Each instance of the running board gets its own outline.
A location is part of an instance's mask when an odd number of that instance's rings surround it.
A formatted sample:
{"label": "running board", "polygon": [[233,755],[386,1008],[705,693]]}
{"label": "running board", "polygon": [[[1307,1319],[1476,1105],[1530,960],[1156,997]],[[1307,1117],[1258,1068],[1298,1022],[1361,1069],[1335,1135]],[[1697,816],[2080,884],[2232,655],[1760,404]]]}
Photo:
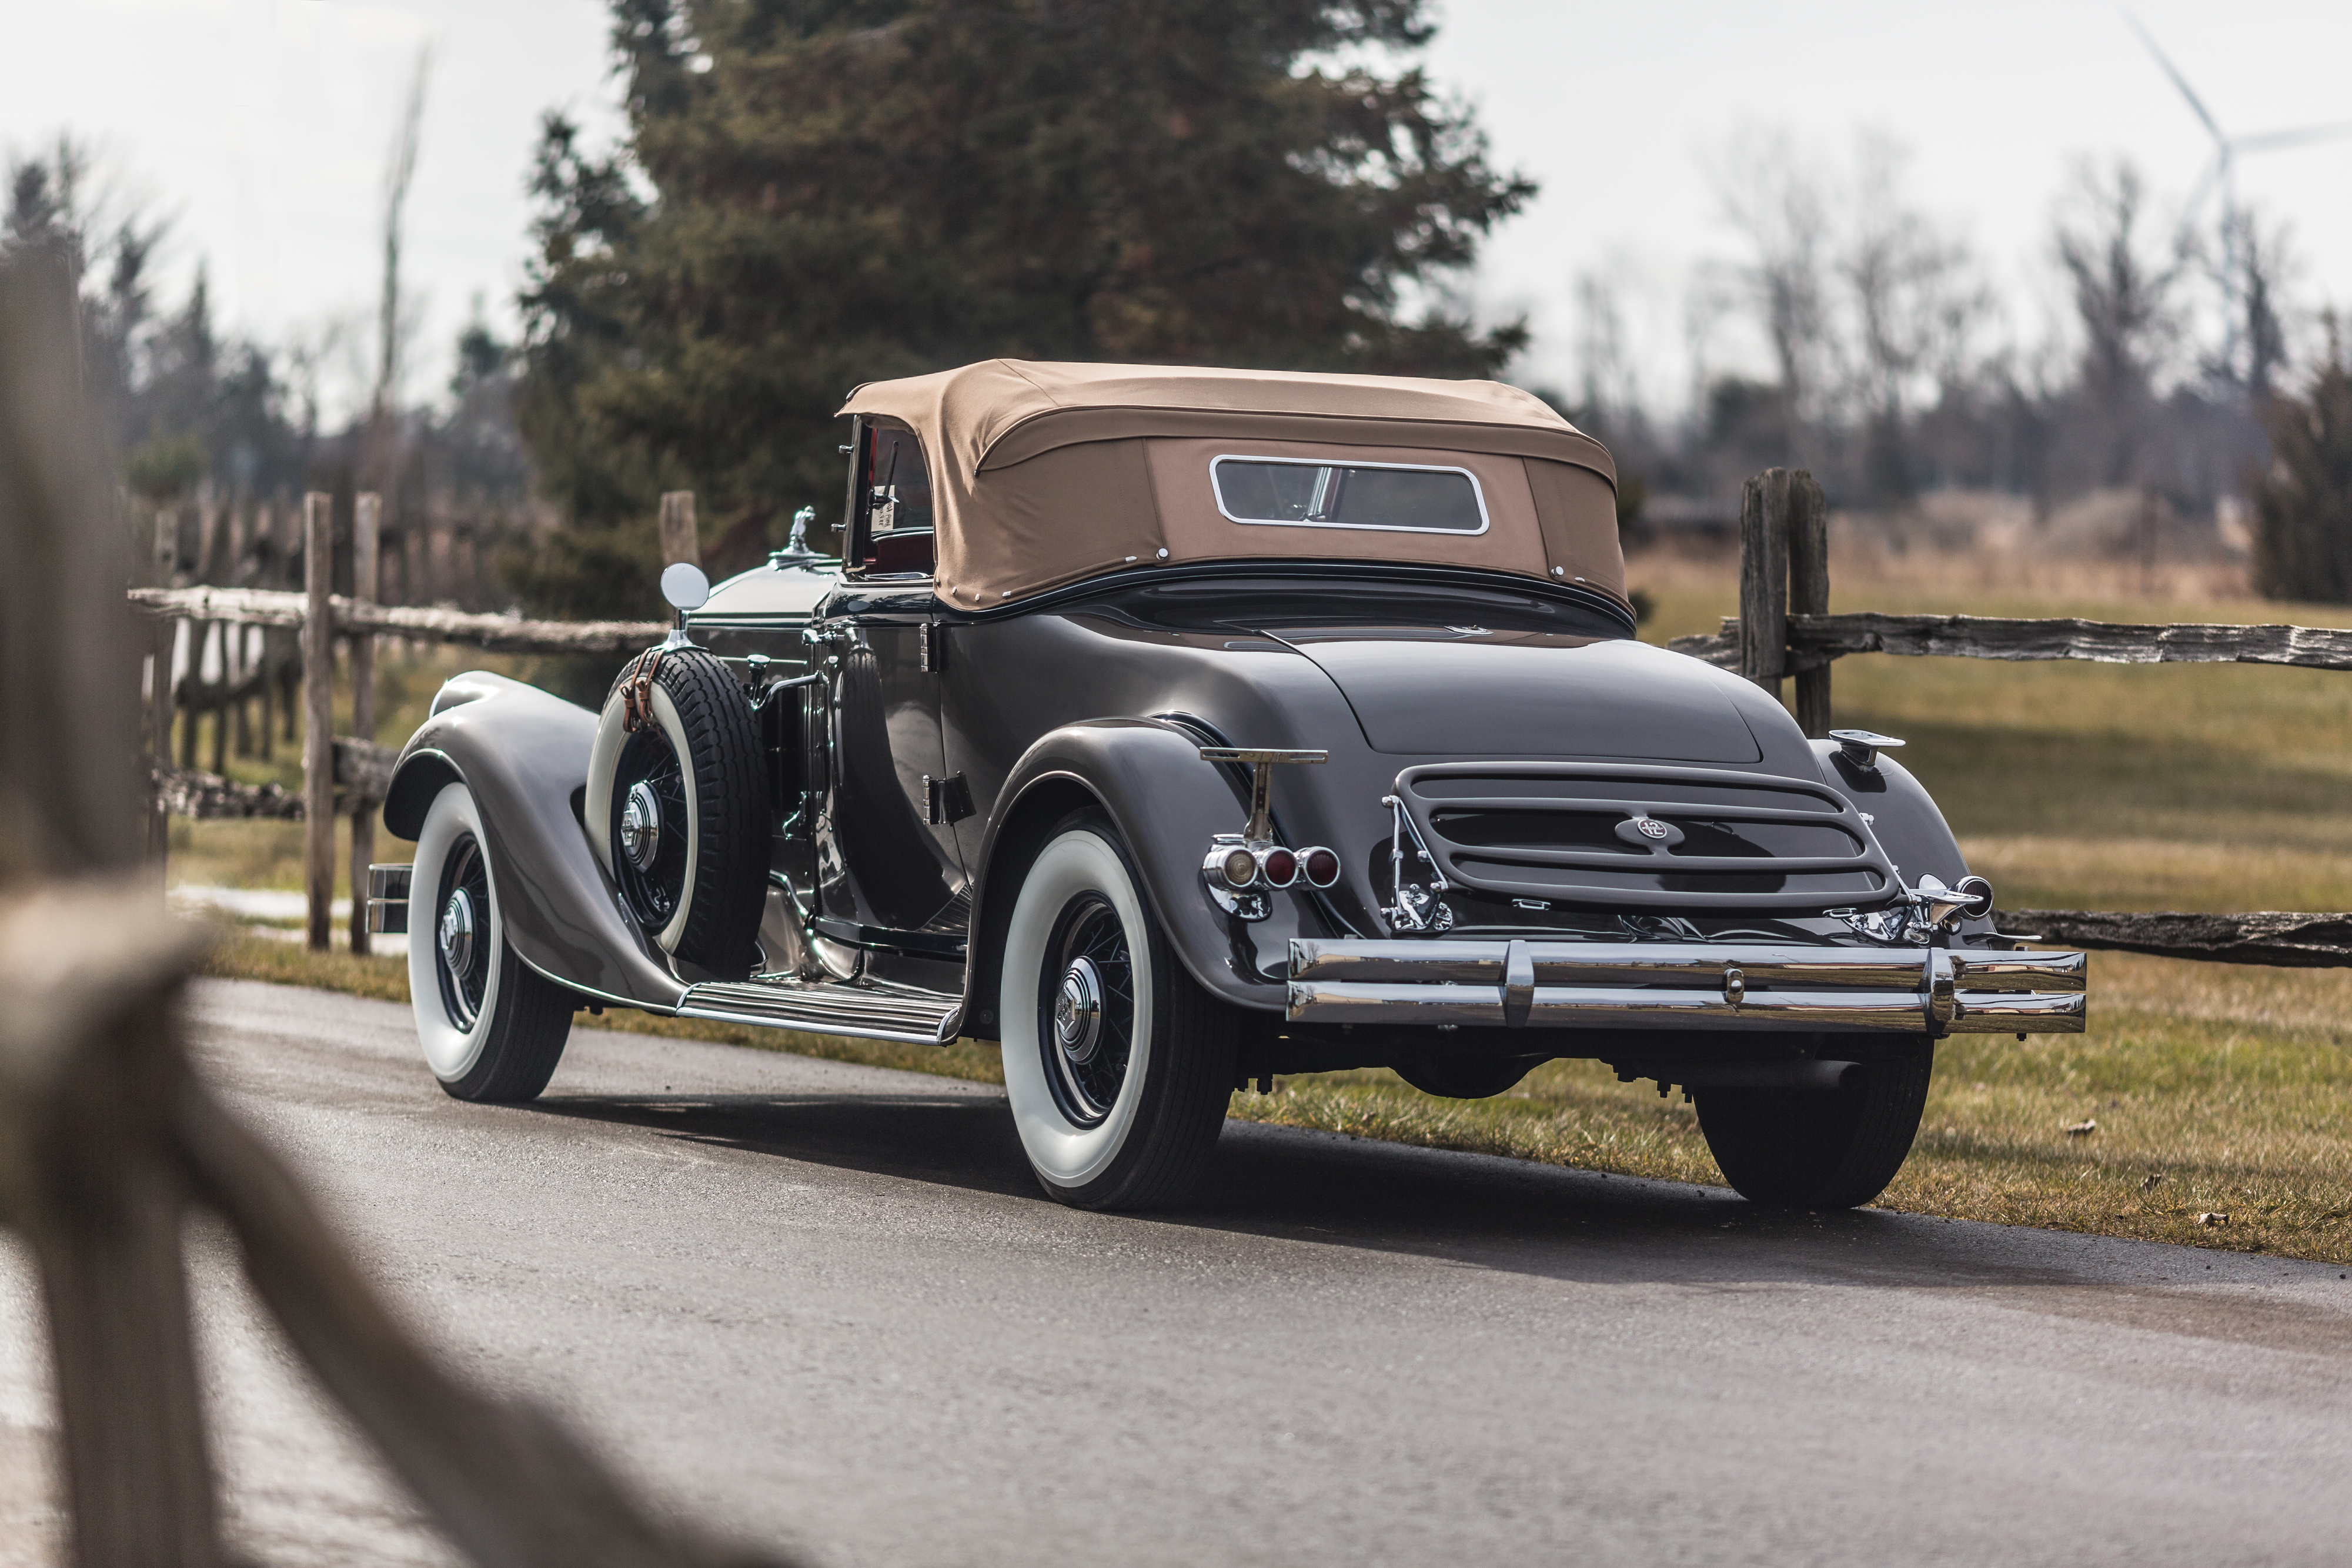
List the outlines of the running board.
{"label": "running board", "polygon": [[675,1009],[677,1015],[748,1025],[897,1042],[943,1045],[957,1039],[962,1013],[962,998],[914,987],[871,981],[810,983],[779,980],[703,983],[689,987]]}

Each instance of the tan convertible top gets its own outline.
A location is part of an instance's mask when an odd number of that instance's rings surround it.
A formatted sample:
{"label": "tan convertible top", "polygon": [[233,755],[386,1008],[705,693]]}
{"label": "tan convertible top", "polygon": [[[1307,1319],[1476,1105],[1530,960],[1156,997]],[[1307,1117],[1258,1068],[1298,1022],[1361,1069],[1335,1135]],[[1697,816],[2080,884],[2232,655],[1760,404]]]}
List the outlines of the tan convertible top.
{"label": "tan convertible top", "polygon": [[[912,430],[923,447],[933,492],[936,578],[941,598],[974,609],[1011,602],[1068,581],[1139,564],[1225,559],[1361,559],[1483,567],[1591,587],[1624,601],[1623,567],[1616,532],[1613,465],[1604,449],[1530,393],[1493,382],[993,360],[940,373],[859,386],[840,412]],[[1481,533],[1244,525],[1225,515],[1211,487],[1210,463],[1219,455],[1461,469],[1474,475],[1489,523]]]}

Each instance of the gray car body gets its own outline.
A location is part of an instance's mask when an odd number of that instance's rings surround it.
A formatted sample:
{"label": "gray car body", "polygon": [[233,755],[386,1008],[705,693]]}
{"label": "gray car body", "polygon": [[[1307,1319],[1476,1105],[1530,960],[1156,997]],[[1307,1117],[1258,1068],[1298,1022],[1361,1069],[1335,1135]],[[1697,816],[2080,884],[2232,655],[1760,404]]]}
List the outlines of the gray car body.
{"label": "gray car body", "polygon": [[[1391,935],[1381,911],[1392,817],[1381,802],[1406,768],[1465,760],[1658,762],[1827,785],[1852,801],[1906,883],[1967,874],[1959,847],[1927,790],[1892,757],[1863,768],[1802,731],[1769,693],[1702,662],[1635,641],[1621,612],[1598,597],[1473,573],[1334,570],[1125,573],[1000,613],[950,612],[919,580],[837,581],[810,606],[807,584],[755,570],[723,585],[691,622],[694,635],[758,684],[807,671],[824,679],[797,691],[800,740],[786,745],[772,865],[824,937],[875,977],[964,995],[964,1033],[994,1038],[997,947],[1028,856],[1075,810],[1097,812],[1118,830],[1173,953],[1201,986],[1257,1016],[1280,1018],[1290,937]],[[531,967],[594,998],[669,1011],[701,976],[662,953],[633,923],[579,818],[596,714],[494,674],[453,680],[403,753],[383,811],[390,831],[414,839],[438,789],[463,780],[478,800],[509,941]],[[1213,836],[1243,827],[1246,776],[1198,756],[1203,744],[1324,750],[1327,763],[1277,768],[1272,807],[1282,841],[1337,850],[1342,876],[1328,893],[1277,892],[1263,923],[1236,921],[1208,897],[1199,868]],[[1335,613],[1310,635],[1201,608],[1224,593],[1326,605]],[[934,781],[949,781],[961,821],[928,821]],[[781,894],[771,903],[770,933],[801,925]],[[1608,1056],[1606,1041],[1570,1050],[1551,1040],[1548,1053]],[[1520,625],[1515,637],[1477,623],[1501,618]],[[1552,615],[1559,633],[1528,631]]]}

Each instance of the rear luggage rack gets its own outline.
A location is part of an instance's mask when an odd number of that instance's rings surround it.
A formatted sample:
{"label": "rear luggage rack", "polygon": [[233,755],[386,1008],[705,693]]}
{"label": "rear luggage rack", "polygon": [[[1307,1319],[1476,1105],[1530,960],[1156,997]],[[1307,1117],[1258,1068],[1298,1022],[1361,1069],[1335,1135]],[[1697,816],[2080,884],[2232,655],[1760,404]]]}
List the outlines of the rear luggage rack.
{"label": "rear luggage rack", "polygon": [[1601,1029],[1852,1030],[1927,1033],[2080,1033],[2086,1024],[2086,961],[2083,953],[1763,945],[1294,938],[1290,945],[1286,1017],[1293,1022]]}
{"label": "rear luggage rack", "polygon": [[1863,818],[1841,793],[1819,782],[1727,769],[1601,763],[1452,763],[1409,768],[1396,777],[1396,797],[1444,883],[1475,894],[1622,910],[1728,909],[1820,914],[1834,907],[1868,905],[1901,891],[1896,872]]}

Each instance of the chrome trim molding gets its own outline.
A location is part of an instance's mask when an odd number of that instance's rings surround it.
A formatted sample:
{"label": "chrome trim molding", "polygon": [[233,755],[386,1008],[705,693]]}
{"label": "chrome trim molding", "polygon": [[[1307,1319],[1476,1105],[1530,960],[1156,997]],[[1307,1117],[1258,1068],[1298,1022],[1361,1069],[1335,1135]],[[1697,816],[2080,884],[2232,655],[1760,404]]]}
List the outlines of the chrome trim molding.
{"label": "chrome trim molding", "polygon": [[1295,938],[1290,945],[1286,1018],[1297,1022],[1447,1026],[1760,1030],[1845,1029],[1927,1033],[2079,1033],[2086,1027],[2086,957],[2080,952],[1980,952],[1940,947],[1906,950],[1744,944],[1633,944]]}
{"label": "chrome trim molding", "polygon": [[[1432,873],[1424,897],[1458,886],[1500,898],[1520,897],[1626,911],[1825,912],[1832,906],[1873,906],[1907,894],[1869,824],[1842,792],[1814,780],[1695,766],[1588,762],[1423,763],[1399,772],[1389,802],[1403,821],[1392,833],[1392,862],[1402,862],[1405,829]],[[1634,829],[1612,837],[1614,848],[1454,841],[1447,836],[1440,813],[1613,816]],[[1823,829],[1850,847],[1835,853],[1727,855],[1677,852],[1685,840],[1671,819]],[[1729,891],[1709,887],[1674,887],[1672,882],[1717,877],[1780,879],[1780,891]],[[1405,917],[1390,922],[1401,933],[1445,929],[1451,922],[1430,913],[1417,921],[1412,895],[1398,894]],[[1844,879],[1846,892],[1785,887],[1786,878],[1825,877]],[[1657,886],[1633,885],[1628,876],[1658,878]],[[1644,822],[1671,831],[1654,835],[1641,829]],[[1694,790],[1715,798],[1676,800]]]}

